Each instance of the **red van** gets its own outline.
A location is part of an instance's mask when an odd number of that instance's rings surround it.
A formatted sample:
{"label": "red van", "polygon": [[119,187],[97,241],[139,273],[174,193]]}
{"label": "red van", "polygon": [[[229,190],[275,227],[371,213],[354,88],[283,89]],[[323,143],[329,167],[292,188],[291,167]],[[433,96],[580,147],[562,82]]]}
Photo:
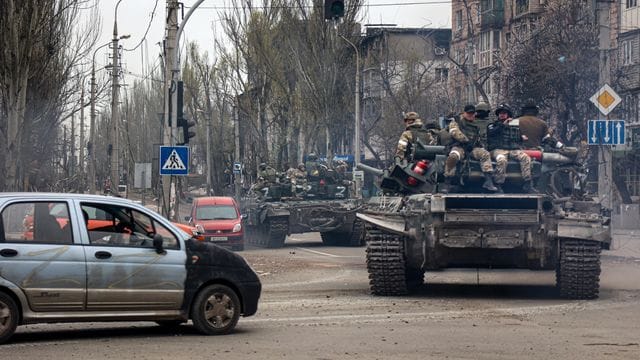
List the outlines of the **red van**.
{"label": "red van", "polygon": [[212,242],[218,245],[228,247],[235,251],[240,251],[244,250],[244,234],[242,224],[243,217],[240,213],[237,202],[231,197],[200,197],[193,200],[192,208],[189,216],[185,218],[189,225],[196,227],[204,237],[205,241]]}

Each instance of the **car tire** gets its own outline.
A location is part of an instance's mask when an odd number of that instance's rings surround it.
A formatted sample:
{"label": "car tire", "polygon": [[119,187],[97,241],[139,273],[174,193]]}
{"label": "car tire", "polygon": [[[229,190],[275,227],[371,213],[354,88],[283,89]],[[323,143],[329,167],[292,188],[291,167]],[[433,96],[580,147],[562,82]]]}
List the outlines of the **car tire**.
{"label": "car tire", "polygon": [[238,321],[241,310],[241,305],[237,294],[227,286],[219,284],[214,284],[206,287],[201,290],[195,298],[192,310],[192,320],[196,329],[202,333],[208,335],[221,335],[230,333],[235,327]]}
{"label": "car tire", "polygon": [[3,292],[0,292],[0,344],[5,343],[14,333],[18,324],[19,313],[18,308],[14,300],[7,294]]}

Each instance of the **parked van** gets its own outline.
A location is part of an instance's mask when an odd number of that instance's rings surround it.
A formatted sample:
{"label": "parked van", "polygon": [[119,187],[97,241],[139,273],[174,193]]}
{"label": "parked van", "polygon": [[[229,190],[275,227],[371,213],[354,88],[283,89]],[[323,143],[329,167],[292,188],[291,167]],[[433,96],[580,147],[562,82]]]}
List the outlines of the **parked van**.
{"label": "parked van", "polygon": [[240,212],[239,207],[234,198],[230,197],[200,197],[193,200],[192,207],[190,215],[185,218],[189,225],[196,227],[206,241],[230,248],[236,251],[240,251],[244,250],[244,232],[242,223],[243,217]]}

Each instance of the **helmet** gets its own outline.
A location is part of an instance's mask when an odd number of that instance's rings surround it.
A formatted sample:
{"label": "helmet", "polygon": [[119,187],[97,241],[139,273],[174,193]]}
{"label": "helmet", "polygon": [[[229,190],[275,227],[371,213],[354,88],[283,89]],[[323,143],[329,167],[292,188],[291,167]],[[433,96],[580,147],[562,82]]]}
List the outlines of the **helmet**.
{"label": "helmet", "polygon": [[315,153],[311,153],[307,155],[307,159],[310,161],[316,161],[317,159],[317,155]]}
{"label": "helmet", "polygon": [[521,107],[521,113],[527,115],[532,115],[536,116],[539,112],[539,108],[532,99],[528,99],[526,103]]}
{"label": "helmet", "polygon": [[419,117],[418,113],[414,112],[408,112],[404,114],[404,120],[418,120],[419,118]]}
{"label": "helmet", "polygon": [[267,164],[265,163],[260,163],[259,168],[261,170],[265,170],[267,166]]}
{"label": "helmet", "polygon": [[301,170],[305,169],[305,164],[303,163],[299,163],[297,167],[299,167],[297,168]]}
{"label": "helmet", "polygon": [[495,111],[495,115],[498,116],[500,112],[507,112],[507,113],[511,118],[513,115],[513,113],[509,105],[505,103],[502,103],[497,107]]}
{"label": "helmet", "polygon": [[489,106],[486,102],[482,101],[475,106],[476,111],[484,111],[488,112],[490,111],[490,107]]}

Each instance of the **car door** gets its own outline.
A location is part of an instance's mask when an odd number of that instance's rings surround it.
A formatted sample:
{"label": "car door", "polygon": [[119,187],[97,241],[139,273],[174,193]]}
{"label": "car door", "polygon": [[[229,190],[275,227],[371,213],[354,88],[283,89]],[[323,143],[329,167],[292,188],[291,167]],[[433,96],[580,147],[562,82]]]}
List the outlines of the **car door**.
{"label": "car door", "polygon": [[12,283],[23,291],[32,311],[66,311],[83,310],[85,306],[86,290],[86,272],[84,250],[80,242],[76,218],[70,215],[70,207],[67,201],[54,200],[56,201],[18,201],[2,204],[2,237],[0,241],[0,277]]}
{"label": "car door", "polygon": [[[168,228],[144,210],[121,205],[81,202],[81,212],[87,217],[87,233],[88,237],[87,254],[87,310],[101,310],[143,311],[150,310],[179,310],[183,299],[186,274],[186,256],[184,250],[180,248],[180,241]],[[163,237],[165,253],[159,255],[153,247],[153,236],[156,232]]]}

